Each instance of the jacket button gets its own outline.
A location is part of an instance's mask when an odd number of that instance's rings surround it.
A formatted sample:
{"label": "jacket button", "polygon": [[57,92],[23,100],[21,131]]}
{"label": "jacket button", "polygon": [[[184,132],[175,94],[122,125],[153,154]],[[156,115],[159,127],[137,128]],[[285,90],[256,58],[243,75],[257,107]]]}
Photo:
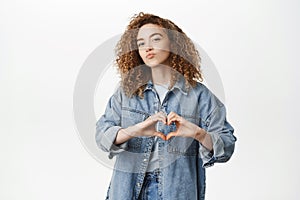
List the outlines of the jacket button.
{"label": "jacket button", "polygon": [[145,162],[148,160],[146,159],[142,160]]}
{"label": "jacket button", "polygon": [[137,183],[137,186],[140,187],[141,185],[141,183]]}

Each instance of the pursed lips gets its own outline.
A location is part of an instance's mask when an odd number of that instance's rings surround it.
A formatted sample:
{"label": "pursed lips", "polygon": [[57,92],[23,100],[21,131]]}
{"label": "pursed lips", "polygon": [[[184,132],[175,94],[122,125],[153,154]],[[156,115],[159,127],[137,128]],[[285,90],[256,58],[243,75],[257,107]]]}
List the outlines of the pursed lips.
{"label": "pursed lips", "polygon": [[149,59],[153,58],[155,55],[154,53],[150,53],[146,55],[146,58]]}

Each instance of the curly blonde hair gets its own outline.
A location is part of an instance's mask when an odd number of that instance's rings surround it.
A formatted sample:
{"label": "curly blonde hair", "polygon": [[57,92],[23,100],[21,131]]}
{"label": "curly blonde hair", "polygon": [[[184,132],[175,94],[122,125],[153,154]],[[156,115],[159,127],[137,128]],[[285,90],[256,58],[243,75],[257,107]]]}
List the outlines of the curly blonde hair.
{"label": "curly blonde hair", "polygon": [[170,54],[169,56],[170,66],[173,70],[169,89],[174,85],[179,78],[180,73],[185,79],[185,88],[189,91],[190,86],[195,87],[197,82],[198,81],[202,82],[203,80],[200,68],[200,56],[193,43],[180,28],[171,21],[152,14],[146,14],[142,12],[133,16],[123,35],[117,44],[115,49],[116,55],[116,63],[118,71],[121,76],[121,85],[124,91],[127,96],[137,95],[142,98],[144,97],[143,92],[146,86],[146,84],[151,78],[151,69],[146,66],[139,54],[136,40],[139,29],[146,24],[153,24],[158,25],[165,29],[170,41]]}

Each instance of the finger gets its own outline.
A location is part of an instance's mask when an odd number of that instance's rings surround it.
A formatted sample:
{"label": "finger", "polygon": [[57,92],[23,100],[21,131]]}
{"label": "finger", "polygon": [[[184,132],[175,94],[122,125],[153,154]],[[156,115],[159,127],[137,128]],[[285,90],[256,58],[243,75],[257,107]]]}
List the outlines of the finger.
{"label": "finger", "polygon": [[165,114],[164,113],[163,111],[162,111],[157,112],[155,115]]}
{"label": "finger", "polygon": [[182,117],[178,115],[173,115],[175,116],[171,116],[169,119],[168,117],[168,124],[169,126],[172,122],[176,122],[176,121],[180,123],[182,122],[183,118]]}
{"label": "finger", "polygon": [[167,114],[165,112],[161,111],[158,113],[157,114],[166,118],[167,118]]}
{"label": "finger", "polygon": [[160,116],[162,115],[158,116],[157,117],[158,121],[160,121],[164,123],[165,124],[167,124],[167,118],[164,116]]}
{"label": "finger", "polygon": [[172,119],[178,115],[174,112],[170,112],[167,117],[167,124],[170,125],[172,123],[171,120]]}
{"label": "finger", "polygon": [[156,122],[159,121],[163,122],[165,125],[167,122],[167,118],[165,113],[161,111],[153,115],[152,116],[152,120]]}
{"label": "finger", "polygon": [[167,117],[168,119],[177,115],[178,114],[172,111],[167,115]]}
{"label": "finger", "polygon": [[163,133],[159,132],[154,132],[154,135],[159,137],[164,140],[166,140],[166,137]]}
{"label": "finger", "polygon": [[168,133],[168,135],[166,136],[166,140],[168,140],[172,137],[174,137],[178,135],[177,132],[172,132]]}
{"label": "finger", "polygon": [[151,123],[155,123],[159,121],[161,121],[166,124],[166,117],[162,115],[155,115],[148,117],[151,119]]}

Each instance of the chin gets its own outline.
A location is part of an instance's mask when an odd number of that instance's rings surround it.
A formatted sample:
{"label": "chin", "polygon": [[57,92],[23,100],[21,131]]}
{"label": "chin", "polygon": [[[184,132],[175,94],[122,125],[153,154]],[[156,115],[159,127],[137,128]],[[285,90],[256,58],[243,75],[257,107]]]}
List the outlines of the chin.
{"label": "chin", "polygon": [[160,63],[146,63],[147,66],[151,68],[157,67],[159,64]]}

